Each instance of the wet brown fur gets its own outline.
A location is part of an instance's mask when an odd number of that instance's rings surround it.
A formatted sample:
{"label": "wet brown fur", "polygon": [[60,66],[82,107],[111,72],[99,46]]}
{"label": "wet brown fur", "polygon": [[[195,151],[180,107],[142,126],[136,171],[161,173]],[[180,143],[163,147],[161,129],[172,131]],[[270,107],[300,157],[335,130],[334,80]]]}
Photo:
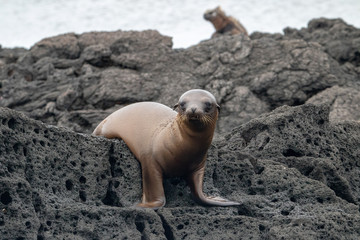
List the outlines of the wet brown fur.
{"label": "wet brown fur", "polygon": [[232,35],[243,34],[247,36],[248,36],[248,34],[244,26],[237,20],[231,16],[226,16],[225,12],[222,10],[220,6],[216,8],[211,10],[207,10],[204,14],[204,19],[211,22],[215,28],[216,32],[212,34],[212,38],[221,35],[228,34]]}

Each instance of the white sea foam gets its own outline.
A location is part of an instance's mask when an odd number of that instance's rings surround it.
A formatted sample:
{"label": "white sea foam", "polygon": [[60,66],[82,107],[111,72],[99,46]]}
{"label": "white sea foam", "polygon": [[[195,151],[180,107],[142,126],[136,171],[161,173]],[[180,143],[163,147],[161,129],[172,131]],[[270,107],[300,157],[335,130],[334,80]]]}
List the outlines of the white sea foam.
{"label": "white sea foam", "polygon": [[205,10],[221,5],[227,14],[236,17],[247,29],[249,33],[256,31],[267,32],[282,32],[282,29],[288,26],[298,28],[305,27],[310,19],[319,17],[340,18],[355,26],[360,28],[360,0],[354,0],[277,0],[254,0],[250,1],[240,0],[181,0],[159,0],[153,1],[137,0],[11,0],[0,0],[0,44],[4,47],[14,47],[19,46],[28,48],[41,39],[63,33],[72,32],[80,33],[91,31],[136,30],[156,29],[162,34],[173,37],[174,47],[181,48],[196,44],[200,41],[209,38],[214,31],[212,25],[204,20],[202,16]]}

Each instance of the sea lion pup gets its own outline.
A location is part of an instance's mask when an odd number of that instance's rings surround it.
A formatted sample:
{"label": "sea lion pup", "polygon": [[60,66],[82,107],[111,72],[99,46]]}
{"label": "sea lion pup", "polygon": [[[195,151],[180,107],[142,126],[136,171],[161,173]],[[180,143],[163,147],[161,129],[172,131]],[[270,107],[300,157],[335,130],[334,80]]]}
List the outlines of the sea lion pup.
{"label": "sea lion pup", "polygon": [[178,112],[162,104],[153,102],[143,102],[131,104],[112,113],[97,126],[93,133],[108,138],[122,138],[140,163],[142,170],[142,183],[143,188],[142,201],[136,206],[147,208],[158,208],[164,206],[166,201],[163,186],[163,177],[181,177],[185,178],[196,201],[204,205],[230,206],[240,204],[220,197],[208,197],[203,194],[203,181],[207,151],[212,141],[213,136],[219,111],[219,107],[213,95],[206,90],[194,89],[184,93],[174,107]]}
{"label": "sea lion pup", "polygon": [[212,38],[218,36],[225,34],[235,35],[238,34],[243,34],[247,36],[248,36],[248,34],[244,26],[237,20],[231,16],[226,16],[225,12],[222,10],[220,6],[219,6],[212,10],[207,10],[204,14],[204,19],[211,22],[215,28],[216,32],[212,34]]}

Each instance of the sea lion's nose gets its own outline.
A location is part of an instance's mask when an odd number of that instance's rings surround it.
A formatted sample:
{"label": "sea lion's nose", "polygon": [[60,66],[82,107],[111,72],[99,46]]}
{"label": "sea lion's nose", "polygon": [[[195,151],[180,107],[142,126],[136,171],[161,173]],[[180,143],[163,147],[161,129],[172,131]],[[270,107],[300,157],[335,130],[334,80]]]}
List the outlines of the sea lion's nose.
{"label": "sea lion's nose", "polygon": [[196,109],[194,106],[193,108],[191,108],[192,113],[195,113]]}

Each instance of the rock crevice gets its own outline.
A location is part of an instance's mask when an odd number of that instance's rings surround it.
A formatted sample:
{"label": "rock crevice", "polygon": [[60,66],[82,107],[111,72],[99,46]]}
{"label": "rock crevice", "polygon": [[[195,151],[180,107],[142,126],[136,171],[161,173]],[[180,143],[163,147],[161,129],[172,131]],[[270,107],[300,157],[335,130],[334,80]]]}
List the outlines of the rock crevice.
{"label": "rock crevice", "polygon": [[[284,35],[255,33],[250,36],[226,36],[204,41],[187,49],[172,49],[171,38],[160,35],[157,31],[72,33],[44,39],[29,49],[0,49],[0,168],[0,230],[2,239],[252,239],[360,239],[360,163],[359,66],[357,56],[359,30],[338,19],[313,19],[307,27],[300,30],[286,28]],[[140,201],[142,193],[140,165],[123,141],[106,139],[89,135],[97,124],[109,114],[122,106],[139,101],[156,101],[172,107],[177,102],[179,95],[192,88],[205,88],[214,94],[221,105],[221,113],[217,128],[216,138],[209,150],[204,182],[204,193],[210,195],[220,195],[242,204],[232,207],[203,207],[194,202],[184,180],[180,178],[166,179],[164,185],[167,205],[157,211],[133,207]]]}

